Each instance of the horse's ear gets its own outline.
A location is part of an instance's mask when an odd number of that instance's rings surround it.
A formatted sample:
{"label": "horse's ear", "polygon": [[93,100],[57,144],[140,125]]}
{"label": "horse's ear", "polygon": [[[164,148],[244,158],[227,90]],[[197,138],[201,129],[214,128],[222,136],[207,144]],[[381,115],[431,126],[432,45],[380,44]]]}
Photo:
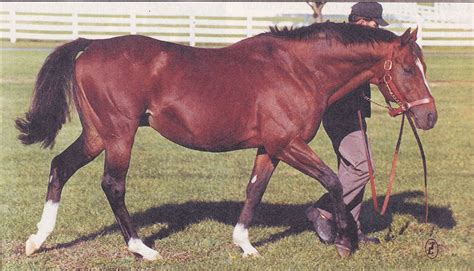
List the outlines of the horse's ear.
{"label": "horse's ear", "polygon": [[401,44],[402,46],[407,45],[411,38],[411,28],[409,28],[402,34],[401,39]]}
{"label": "horse's ear", "polygon": [[411,36],[410,40],[412,41],[416,41],[417,39],[418,25],[412,33],[411,32]]}

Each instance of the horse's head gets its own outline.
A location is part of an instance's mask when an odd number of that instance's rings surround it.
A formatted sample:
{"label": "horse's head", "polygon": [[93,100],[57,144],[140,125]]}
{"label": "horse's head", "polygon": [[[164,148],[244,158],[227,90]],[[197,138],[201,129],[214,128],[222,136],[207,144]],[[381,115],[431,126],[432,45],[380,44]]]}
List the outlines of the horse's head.
{"label": "horse's head", "polygon": [[413,116],[417,127],[426,130],[433,128],[437,120],[437,113],[433,97],[432,96],[425,76],[426,68],[421,49],[416,43],[417,29],[410,33],[410,27],[404,34],[394,41],[389,50],[383,62],[383,68],[379,67],[377,72],[377,76],[371,82],[377,84],[387,103],[394,102],[398,104],[400,108],[392,108],[389,104],[389,113],[393,116],[406,112]]}

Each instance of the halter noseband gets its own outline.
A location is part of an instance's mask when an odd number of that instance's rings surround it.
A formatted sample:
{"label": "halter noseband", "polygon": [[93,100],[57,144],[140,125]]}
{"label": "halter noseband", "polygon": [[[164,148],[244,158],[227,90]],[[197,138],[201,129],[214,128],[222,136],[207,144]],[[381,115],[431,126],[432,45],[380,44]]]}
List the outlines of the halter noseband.
{"label": "halter noseband", "polygon": [[401,93],[398,88],[394,83],[392,79],[393,79],[390,73],[392,69],[393,65],[393,60],[392,62],[393,54],[393,49],[391,55],[390,53],[390,58],[385,60],[383,68],[384,68],[384,74],[379,80],[379,85],[384,83],[386,87],[390,96],[399,106],[398,108],[393,108],[388,100],[386,98],[387,107],[386,107],[389,111],[389,115],[393,117],[404,113],[412,107],[433,102],[433,100],[431,97],[425,98],[411,102],[408,102],[405,98]]}

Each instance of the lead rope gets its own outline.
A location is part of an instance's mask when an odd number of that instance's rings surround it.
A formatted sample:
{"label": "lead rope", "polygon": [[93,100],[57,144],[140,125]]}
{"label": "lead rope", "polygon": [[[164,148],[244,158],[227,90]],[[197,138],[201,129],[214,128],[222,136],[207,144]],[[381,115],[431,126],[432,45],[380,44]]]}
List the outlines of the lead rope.
{"label": "lead rope", "polygon": [[[393,185],[395,175],[395,171],[398,159],[399,150],[401,145],[401,141],[403,132],[404,122],[406,114],[403,113],[400,129],[399,135],[396,146],[394,154],[392,161],[392,165],[389,182],[388,181],[387,189],[381,213],[379,214],[384,215],[390,198],[391,192]],[[425,223],[429,222],[428,221],[428,214],[429,210],[428,205],[427,177],[427,170],[426,159],[423,147],[415,126],[412,119],[408,115],[407,118],[414,134],[420,153],[422,161],[424,174],[424,183],[425,205]],[[374,209],[378,214],[378,205],[374,178],[373,171],[369,149],[368,144],[368,140],[362,124],[362,118],[360,110],[358,112],[359,124],[361,131],[364,136],[364,141],[368,165]],[[373,101],[369,97],[364,96],[365,99],[381,107],[388,108],[388,106],[384,106]]]}
{"label": "lead rope", "polygon": [[390,174],[389,181],[387,185],[387,188],[385,197],[381,213],[381,215],[384,215],[390,198],[391,192],[393,186],[395,174],[396,167],[398,159],[399,152],[401,144],[402,137],[403,131],[404,126],[405,114],[403,114],[398,138],[397,142],[392,161],[392,166]]}
{"label": "lead rope", "polygon": [[371,160],[369,148],[367,136],[364,129],[363,128],[361,112],[362,111],[358,110],[358,117],[360,129],[362,134],[363,134],[365,150],[366,155],[367,159],[369,173],[371,188],[371,192],[373,201],[373,205],[376,212],[378,213],[379,211],[377,199],[375,183],[372,164],[372,160]]}
{"label": "lead rope", "polygon": [[411,127],[418,145],[423,166],[424,179],[425,205],[425,223],[429,222],[428,221],[429,208],[428,203],[427,179],[427,170],[426,159],[423,147],[415,126],[412,119],[408,116],[409,123]]}
{"label": "lead rope", "polygon": [[[396,146],[394,154],[392,161],[392,166],[389,181],[387,185],[387,188],[384,201],[382,209],[380,212],[381,215],[384,215],[387,208],[391,193],[391,188],[392,190],[394,180],[396,167],[398,159],[399,150],[401,145],[401,141],[402,137],[404,124],[405,114],[403,114],[399,135]],[[363,128],[362,122],[362,118],[360,110],[358,112],[359,124],[361,131],[364,136],[364,141],[366,156],[367,157],[369,174],[371,186],[372,198],[375,211],[379,213],[378,203],[377,198],[376,192],[375,181],[371,160],[367,136]]]}

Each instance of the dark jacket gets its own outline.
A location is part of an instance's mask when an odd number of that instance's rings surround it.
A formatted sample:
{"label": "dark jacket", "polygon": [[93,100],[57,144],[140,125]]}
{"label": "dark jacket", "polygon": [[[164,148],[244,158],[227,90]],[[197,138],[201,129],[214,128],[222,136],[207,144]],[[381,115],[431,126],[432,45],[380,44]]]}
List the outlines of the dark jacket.
{"label": "dark jacket", "polygon": [[364,95],[370,98],[370,86],[368,82],[356,88],[354,91],[353,91],[340,99],[327,108],[324,117],[336,120],[343,119],[347,119],[348,117],[357,116],[357,111],[361,109],[362,117],[370,117],[370,102],[364,99]]}
{"label": "dark jacket", "polygon": [[370,102],[364,99],[364,95],[370,98],[370,87],[369,82],[360,86],[353,91],[334,103],[326,109],[326,111],[323,117],[323,125],[332,142],[335,151],[338,152],[341,141],[349,134],[355,131],[359,131],[360,129],[357,112],[360,110],[363,118],[362,122],[364,131],[367,129],[365,118],[370,116],[371,113]]}

